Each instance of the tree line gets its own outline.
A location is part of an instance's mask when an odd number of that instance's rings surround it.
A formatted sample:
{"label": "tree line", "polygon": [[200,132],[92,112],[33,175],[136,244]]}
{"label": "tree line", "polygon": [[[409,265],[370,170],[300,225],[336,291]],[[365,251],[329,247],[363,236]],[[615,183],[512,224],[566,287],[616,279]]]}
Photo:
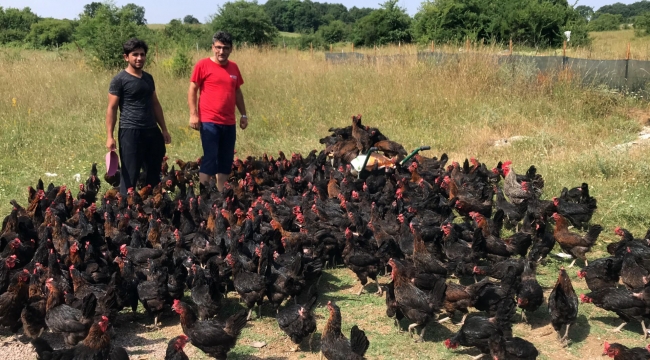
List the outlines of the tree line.
{"label": "tree line", "polygon": [[[76,20],[64,20],[40,17],[27,8],[22,9],[0,8],[0,43],[45,48],[65,46],[87,50],[106,67],[122,65],[115,51],[123,41],[133,36],[141,37],[163,50],[192,47],[209,48],[212,33],[219,29],[226,29],[233,34],[237,44],[325,48],[336,42],[351,42],[358,46],[368,46],[403,43],[461,43],[467,40],[502,43],[512,40],[519,46],[538,47],[560,46],[565,39],[564,31],[571,31],[571,45],[585,45],[589,43],[588,28],[591,18],[564,0],[425,0],[413,18],[395,0],[388,0],[377,9],[352,7],[348,9],[342,4],[321,3],[309,0],[269,0],[262,6],[255,1],[238,0],[225,3],[203,24],[191,14],[174,20],[160,28],[148,28],[144,7],[132,3],[119,7],[111,3],[92,2],[84,6],[83,11]],[[289,36],[282,32],[298,34]]]}
{"label": "tree line", "polygon": [[577,6],[576,10],[580,15],[588,23],[587,27],[589,31],[613,31],[633,27],[637,36],[644,36],[649,33],[650,27],[650,1],[643,0],[630,4],[617,3],[603,6],[596,10],[592,7],[584,5]]}

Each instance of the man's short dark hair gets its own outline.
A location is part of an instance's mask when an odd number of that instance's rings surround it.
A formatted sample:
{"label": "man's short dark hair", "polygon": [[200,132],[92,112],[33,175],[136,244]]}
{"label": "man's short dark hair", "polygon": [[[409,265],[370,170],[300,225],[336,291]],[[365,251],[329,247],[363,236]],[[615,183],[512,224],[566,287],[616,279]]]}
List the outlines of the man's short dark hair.
{"label": "man's short dark hair", "polygon": [[143,41],[136,38],[132,38],[123,44],[123,51],[124,55],[128,55],[135,50],[141,47],[144,51],[146,55],[148,51],[148,45]]}
{"label": "man's short dark hair", "polygon": [[232,37],[230,33],[223,31],[219,31],[214,34],[212,41],[213,44],[217,42],[218,41],[224,44],[225,45],[232,46]]}

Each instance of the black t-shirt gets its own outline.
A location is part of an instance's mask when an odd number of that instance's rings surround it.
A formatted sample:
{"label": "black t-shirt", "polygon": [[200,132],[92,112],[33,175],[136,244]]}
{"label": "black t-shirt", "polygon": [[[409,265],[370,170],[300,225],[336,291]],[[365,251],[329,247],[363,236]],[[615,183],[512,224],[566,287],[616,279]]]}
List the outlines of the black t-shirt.
{"label": "black t-shirt", "polygon": [[153,78],[150,74],[143,72],[141,78],[134,76],[123,70],[112,79],[109,89],[109,93],[119,97],[120,121],[119,128],[132,129],[144,129],[153,128],[157,126],[153,109],[153,94],[155,90],[155,84]]}

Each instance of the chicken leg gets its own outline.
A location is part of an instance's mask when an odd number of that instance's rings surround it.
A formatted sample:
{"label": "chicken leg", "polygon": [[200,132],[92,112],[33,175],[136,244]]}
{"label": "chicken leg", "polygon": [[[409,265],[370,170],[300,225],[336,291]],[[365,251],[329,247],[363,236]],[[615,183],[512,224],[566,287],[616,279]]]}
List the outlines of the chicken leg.
{"label": "chicken leg", "polygon": [[644,340],[648,338],[648,331],[645,324],[644,320],[641,321],[642,328],[644,335]]}
{"label": "chicken leg", "polygon": [[361,284],[361,287],[358,293],[357,292],[357,296],[360,296],[362,293],[365,287],[365,285]]}
{"label": "chicken leg", "polygon": [[578,259],[574,259],[570,265],[569,264],[568,268],[572,268],[577,260]]}
{"label": "chicken leg", "polygon": [[381,286],[380,287],[378,279],[375,279],[376,285],[378,290],[377,291],[375,294],[379,296],[382,296],[383,294],[383,290]]}
{"label": "chicken leg", "polygon": [[251,317],[252,312],[252,308],[250,308],[247,316],[247,321],[249,321]]}
{"label": "chicken leg", "polygon": [[438,320],[439,325],[440,324],[444,324],[443,323],[451,321],[451,318],[449,317],[445,317],[447,318],[444,318],[440,320]]}
{"label": "chicken leg", "polygon": [[413,337],[413,333],[417,330],[413,330],[419,325],[416,323],[412,323],[414,324],[409,325],[408,329],[409,333],[410,336]]}
{"label": "chicken leg", "polygon": [[468,315],[467,313],[465,314],[464,314],[462,319],[460,323],[459,323],[455,325],[460,326],[464,325],[466,319]]}
{"label": "chicken leg", "polygon": [[525,312],[526,311],[522,310],[522,316],[521,320],[522,322],[526,322],[527,324],[527,318],[525,314]]}
{"label": "chicken leg", "polygon": [[608,330],[611,332],[615,332],[617,333],[621,332],[622,328],[626,325],[627,325],[627,322],[624,322],[616,328]]}
{"label": "chicken leg", "polygon": [[424,326],[420,334],[419,338],[415,339],[416,344],[417,343],[423,342],[425,341],[424,339],[424,335],[426,330],[426,326],[425,328]]}

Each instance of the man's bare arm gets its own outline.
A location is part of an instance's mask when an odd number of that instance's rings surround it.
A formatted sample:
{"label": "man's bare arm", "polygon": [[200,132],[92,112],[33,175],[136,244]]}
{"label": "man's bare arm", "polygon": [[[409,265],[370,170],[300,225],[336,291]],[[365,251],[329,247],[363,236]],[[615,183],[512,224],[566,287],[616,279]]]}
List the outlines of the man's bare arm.
{"label": "man's bare arm", "polygon": [[188,93],[188,104],[190,115],[189,126],[194,129],[198,130],[200,126],[200,122],[197,107],[197,93],[199,88],[197,84],[193,82],[190,82]]}
{"label": "man's bare arm", "polygon": [[119,97],[115,95],[109,93],[108,98],[108,104],[105,121],[106,125],[107,138],[106,147],[110,150],[116,150],[116,143],[114,137],[114,130],[117,120],[117,112],[119,104]]}

